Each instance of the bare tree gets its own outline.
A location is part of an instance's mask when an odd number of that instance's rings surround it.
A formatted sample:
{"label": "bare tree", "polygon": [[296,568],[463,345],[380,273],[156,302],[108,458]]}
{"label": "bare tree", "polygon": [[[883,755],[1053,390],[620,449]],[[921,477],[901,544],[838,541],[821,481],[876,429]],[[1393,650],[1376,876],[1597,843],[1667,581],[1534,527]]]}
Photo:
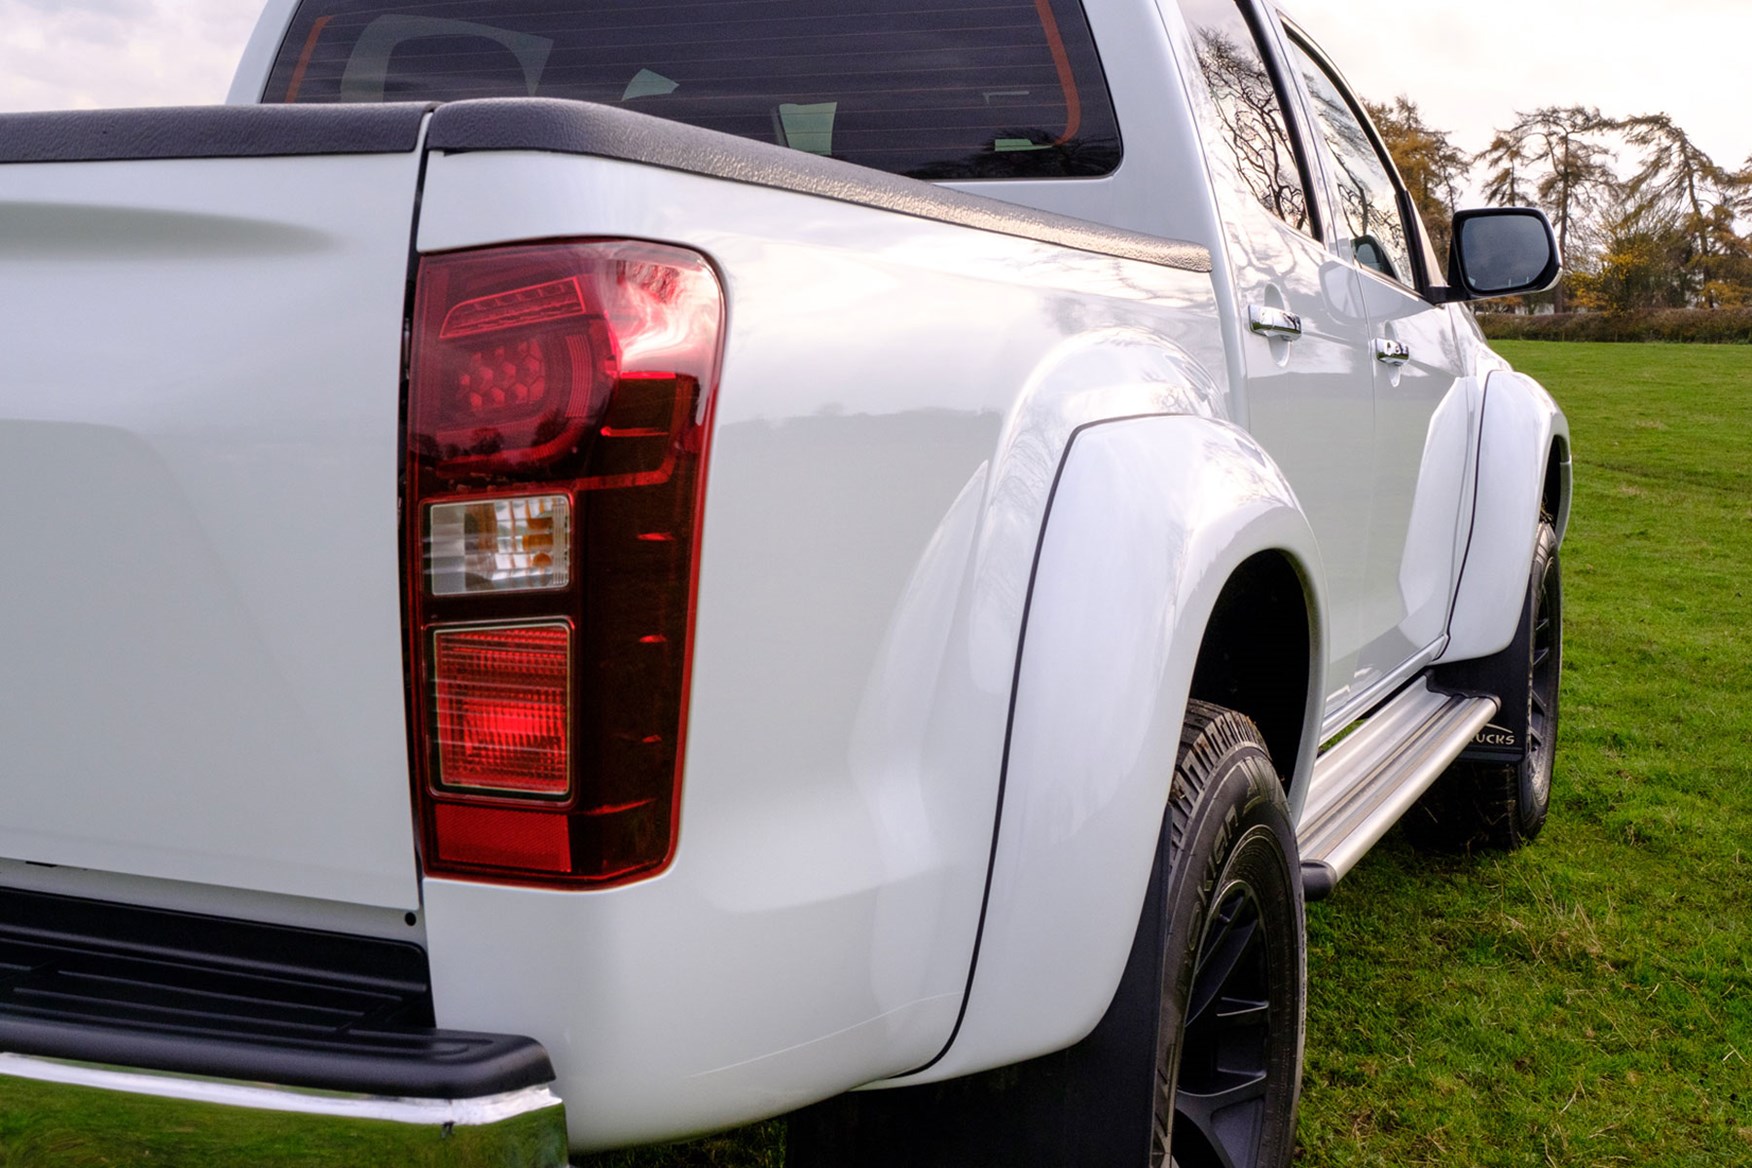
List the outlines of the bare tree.
{"label": "bare tree", "polygon": [[[1489,148],[1478,159],[1498,168],[1487,180],[1484,191],[1488,200],[1505,205],[1523,205],[1536,200],[1551,216],[1563,255],[1574,259],[1578,244],[1591,233],[1585,225],[1597,218],[1610,201],[1618,181],[1611,164],[1614,156],[1604,137],[1616,126],[1596,109],[1582,106],[1553,107],[1518,114],[1515,126],[1499,132]],[[1557,311],[1567,308],[1568,289],[1561,283],[1554,294]]]}
{"label": "bare tree", "polygon": [[1452,142],[1449,133],[1426,124],[1415,102],[1401,94],[1390,104],[1364,103],[1413,200],[1439,256],[1447,256],[1452,216],[1470,169],[1470,157]]}
{"label": "bare tree", "polygon": [[1489,146],[1474,157],[1474,163],[1496,168],[1484,179],[1483,194],[1488,203],[1503,206],[1526,206],[1530,201],[1533,182],[1528,172],[1532,161],[1523,138],[1512,130],[1497,132]]}
{"label": "bare tree", "polygon": [[1711,308],[1722,303],[1721,287],[1745,253],[1747,241],[1735,232],[1736,218],[1752,210],[1752,160],[1741,171],[1731,171],[1717,164],[1665,113],[1628,118],[1616,123],[1628,144],[1642,152],[1642,165],[1626,184],[1631,218],[1669,218],[1685,237],[1689,251],[1686,263],[1693,298]]}

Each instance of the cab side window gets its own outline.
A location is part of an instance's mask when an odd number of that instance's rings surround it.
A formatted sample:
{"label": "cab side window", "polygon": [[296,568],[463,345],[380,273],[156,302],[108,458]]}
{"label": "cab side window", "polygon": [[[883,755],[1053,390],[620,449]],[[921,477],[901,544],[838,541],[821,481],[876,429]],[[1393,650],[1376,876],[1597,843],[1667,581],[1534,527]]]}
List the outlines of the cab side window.
{"label": "cab side window", "polygon": [[1312,102],[1315,121],[1328,148],[1339,205],[1333,209],[1335,242],[1342,248],[1347,246],[1357,263],[1411,288],[1417,282],[1411,263],[1406,226],[1398,206],[1396,185],[1351,99],[1324,66],[1291,37],[1290,48],[1295,68],[1301,73]]}
{"label": "cab side window", "polygon": [[1222,126],[1224,144],[1249,192],[1264,208],[1295,229],[1313,234],[1306,189],[1279,93],[1251,26],[1235,0],[1178,0],[1192,34],[1199,67],[1213,97]]}

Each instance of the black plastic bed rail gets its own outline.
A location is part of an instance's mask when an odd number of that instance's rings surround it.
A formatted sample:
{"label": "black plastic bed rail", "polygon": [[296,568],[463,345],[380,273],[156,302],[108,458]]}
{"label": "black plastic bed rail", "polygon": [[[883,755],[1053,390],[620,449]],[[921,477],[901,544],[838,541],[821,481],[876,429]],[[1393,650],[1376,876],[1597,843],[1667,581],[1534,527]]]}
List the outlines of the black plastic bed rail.
{"label": "black plastic bed rail", "polygon": [[1211,253],[1201,245],[1110,226],[610,106],[551,98],[507,97],[446,102],[225,106],[16,113],[0,115],[0,164],[279,157],[408,152],[420,147],[422,128],[431,114],[427,148],[436,152],[523,151],[602,157],[814,196],[1198,273],[1212,272]]}
{"label": "black plastic bed rail", "polygon": [[476,1098],[548,1083],[554,1073],[543,1048],[530,1038],[435,1029],[425,953],[412,944],[0,888],[0,1051],[178,1073],[383,1096],[447,1099]]}
{"label": "black plastic bed rail", "polygon": [[11,113],[0,116],[0,164],[261,157],[410,152],[418,148],[423,119],[436,105],[416,102],[379,105],[263,106],[205,106]]}

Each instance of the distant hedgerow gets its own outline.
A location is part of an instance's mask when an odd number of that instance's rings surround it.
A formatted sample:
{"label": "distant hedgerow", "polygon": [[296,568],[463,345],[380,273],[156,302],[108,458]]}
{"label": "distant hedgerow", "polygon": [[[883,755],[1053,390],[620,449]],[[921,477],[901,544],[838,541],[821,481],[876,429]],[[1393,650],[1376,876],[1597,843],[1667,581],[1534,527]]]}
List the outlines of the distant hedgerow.
{"label": "distant hedgerow", "polygon": [[1481,312],[1476,316],[1486,336],[1493,340],[1528,340],[1737,344],[1752,343],[1752,308],[1724,308],[1716,309],[1657,309],[1620,313],[1570,313],[1533,315]]}

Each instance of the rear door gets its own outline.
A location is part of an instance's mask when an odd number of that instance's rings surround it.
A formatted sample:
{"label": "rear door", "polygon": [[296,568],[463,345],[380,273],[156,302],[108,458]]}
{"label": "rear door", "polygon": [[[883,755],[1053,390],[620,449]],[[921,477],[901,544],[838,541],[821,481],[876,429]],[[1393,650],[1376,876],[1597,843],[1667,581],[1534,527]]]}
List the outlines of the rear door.
{"label": "rear door", "polygon": [[1238,312],[1246,332],[1242,338],[1247,426],[1289,477],[1319,542],[1328,585],[1328,709],[1349,697],[1360,651],[1376,635],[1363,606],[1373,490],[1374,398],[1369,352],[1369,324],[1357,271],[1322,240],[1330,228],[1322,222],[1282,83],[1260,47],[1260,26],[1248,0],[1178,0],[1203,84],[1192,94],[1221,211]]}
{"label": "rear door", "polygon": [[[0,858],[400,908],[419,904],[409,803],[398,546],[398,447],[402,327],[423,110],[383,106],[370,111],[220,109],[7,118],[0,137],[0,489],[10,518],[0,557]],[[229,145],[259,156],[220,157]]]}

